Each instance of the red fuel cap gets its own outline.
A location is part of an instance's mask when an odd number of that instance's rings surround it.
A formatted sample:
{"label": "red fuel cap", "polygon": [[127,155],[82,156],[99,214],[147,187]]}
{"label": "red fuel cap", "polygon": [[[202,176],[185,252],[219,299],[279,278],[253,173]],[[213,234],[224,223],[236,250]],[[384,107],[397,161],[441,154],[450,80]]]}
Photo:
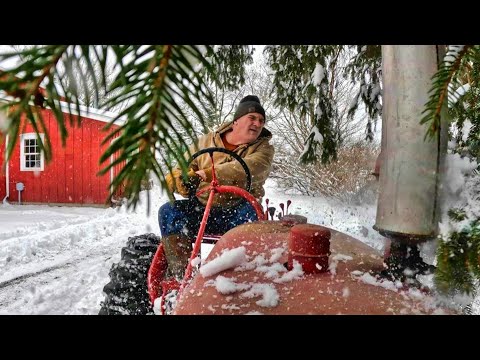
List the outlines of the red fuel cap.
{"label": "red fuel cap", "polygon": [[330,253],[330,240],[331,234],[329,229],[322,226],[311,224],[299,224],[291,227],[289,242],[288,267],[289,270],[293,268],[293,260],[298,261],[302,266],[304,273],[315,273],[326,272],[328,269],[328,260]]}

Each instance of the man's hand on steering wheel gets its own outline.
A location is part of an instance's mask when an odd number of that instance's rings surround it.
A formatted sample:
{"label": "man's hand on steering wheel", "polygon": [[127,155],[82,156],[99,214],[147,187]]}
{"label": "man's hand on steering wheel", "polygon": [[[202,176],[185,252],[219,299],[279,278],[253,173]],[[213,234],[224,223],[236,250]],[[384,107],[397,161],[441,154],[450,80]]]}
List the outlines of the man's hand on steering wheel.
{"label": "man's hand on steering wheel", "polygon": [[197,175],[201,177],[203,181],[206,181],[207,180],[207,176],[204,170],[199,170],[195,172]]}
{"label": "man's hand on steering wheel", "polygon": [[197,188],[202,180],[201,176],[196,173],[193,169],[189,169],[186,180],[185,181],[181,169],[173,169],[172,173],[167,174],[165,179],[168,187],[168,190],[172,193],[176,192],[177,193],[184,197],[188,197],[192,196],[192,192],[194,194]]}

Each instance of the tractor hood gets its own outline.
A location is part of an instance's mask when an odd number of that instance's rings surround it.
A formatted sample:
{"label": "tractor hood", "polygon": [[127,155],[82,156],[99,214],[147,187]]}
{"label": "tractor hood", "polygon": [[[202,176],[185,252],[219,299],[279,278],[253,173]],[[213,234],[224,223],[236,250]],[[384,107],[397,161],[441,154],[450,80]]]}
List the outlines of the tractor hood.
{"label": "tractor hood", "polygon": [[204,266],[216,259],[226,258],[222,265],[228,262],[228,253],[236,254],[231,268],[202,274],[198,273],[179,298],[174,313],[183,315],[190,314],[220,315],[235,314],[384,314],[437,314],[450,312],[435,305],[435,299],[427,291],[407,288],[402,283],[376,279],[374,275],[383,269],[383,257],[381,253],[352,237],[338,231],[321,226],[309,224],[307,231],[316,235],[313,227],[318,227],[318,233],[329,232],[328,271],[303,271],[301,264],[292,260],[291,242],[292,232],[299,236],[298,225],[293,227],[284,225],[279,221],[261,221],[238,226],[223,235],[204,262]]}

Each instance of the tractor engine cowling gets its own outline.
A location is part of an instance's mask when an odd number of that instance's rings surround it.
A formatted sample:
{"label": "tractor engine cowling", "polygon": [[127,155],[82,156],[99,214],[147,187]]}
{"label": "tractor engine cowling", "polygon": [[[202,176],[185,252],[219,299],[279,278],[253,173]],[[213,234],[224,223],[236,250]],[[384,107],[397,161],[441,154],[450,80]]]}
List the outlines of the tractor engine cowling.
{"label": "tractor engine cowling", "polygon": [[[241,225],[229,231],[222,236],[205,260],[205,266],[216,261],[222,264],[222,270],[205,276],[198,272],[178,299],[174,314],[207,314],[211,315],[244,314],[424,314],[448,312],[433,305],[434,300],[427,290],[412,292],[402,283],[378,279],[373,274],[383,269],[383,257],[381,253],[352,237],[336,230],[313,224],[286,225],[279,221],[260,221]],[[320,258],[319,253],[331,255],[320,257],[328,262],[319,269],[315,266],[315,271],[309,263],[311,273],[307,273],[309,269],[296,260],[289,244],[292,238],[292,230],[294,239],[300,239],[300,244],[294,244],[294,248],[304,255],[315,255],[315,265]],[[244,263],[235,262],[228,270],[224,265],[228,260],[229,252],[242,253]],[[287,266],[290,258],[292,266]]]}

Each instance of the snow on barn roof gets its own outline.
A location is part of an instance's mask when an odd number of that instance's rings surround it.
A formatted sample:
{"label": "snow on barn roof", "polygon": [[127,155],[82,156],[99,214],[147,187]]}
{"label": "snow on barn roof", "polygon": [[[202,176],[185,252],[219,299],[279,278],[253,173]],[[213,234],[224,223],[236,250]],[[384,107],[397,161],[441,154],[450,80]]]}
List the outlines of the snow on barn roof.
{"label": "snow on barn roof", "polygon": [[[73,115],[80,115],[81,117],[100,121],[108,123],[115,119],[118,115],[116,113],[82,105],[79,106],[80,114],[78,114],[76,107],[70,107],[70,110]],[[0,100],[3,100],[7,102],[10,102],[14,100],[14,98],[10,96],[5,94],[4,92],[0,92]],[[68,103],[64,101],[60,101],[60,107],[63,113],[68,113],[69,111]],[[114,124],[119,125],[125,124],[126,117],[122,117],[116,120],[115,120]],[[48,106],[45,108],[50,109]]]}
{"label": "snow on barn roof", "polygon": [[[80,116],[87,118],[96,120],[104,122],[110,122],[115,119],[118,115],[116,113],[99,109],[94,108],[85,106],[80,104]],[[65,113],[68,113],[68,106],[67,102],[61,101],[60,103],[62,111]],[[124,117],[117,119],[114,123],[118,125],[121,125],[125,123],[126,118]],[[72,114],[77,115],[76,109],[72,108],[71,109]]]}
{"label": "snow on barn roof", "polygon": [[[78,115],[85,118],[96,120],[108,123],[115,119],[119,115],[113,112],[106,111],[90,107],[83,105],[79,105],[80,114],[77,113],[76,108],[71,107],[71,113],[74,115]],[[22,62],[22,58],[18,55],[4,59],[0,62],[0,73],[13,68]],[[8,53],[17,52],[11,45],[0,45],[0,52]],[[0,93],[0,101],[4,99],[7,103],[15,99],[2,91]],[[68,103],[64,101],[60,101],[61,109],[63,113],[69,113]],[[126,120],[125,116],[114,121],[115,125],[123,125]],[[44,83],[45,79],[40,85],[41,92],[45,95]],[[63,95],[61,89],[57,88],[60,94]],[[47,105],[46,109],[50,109]]]}

